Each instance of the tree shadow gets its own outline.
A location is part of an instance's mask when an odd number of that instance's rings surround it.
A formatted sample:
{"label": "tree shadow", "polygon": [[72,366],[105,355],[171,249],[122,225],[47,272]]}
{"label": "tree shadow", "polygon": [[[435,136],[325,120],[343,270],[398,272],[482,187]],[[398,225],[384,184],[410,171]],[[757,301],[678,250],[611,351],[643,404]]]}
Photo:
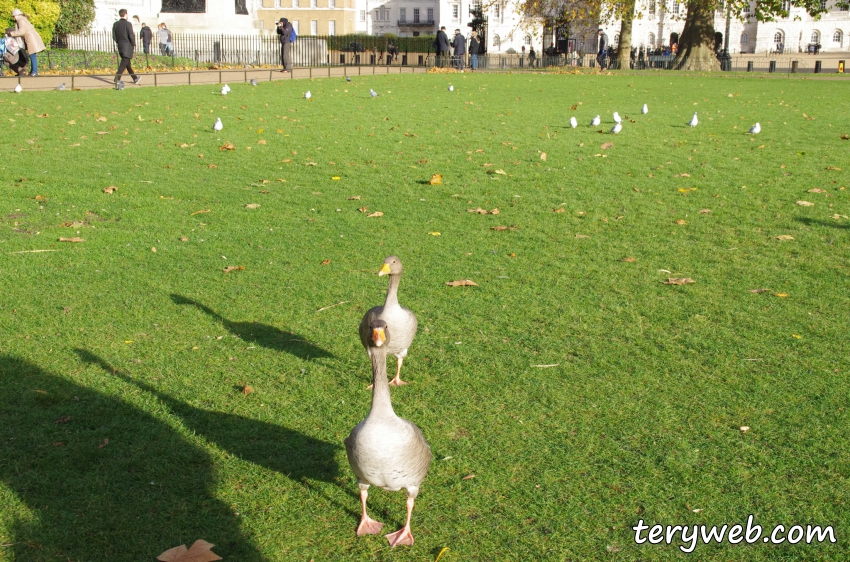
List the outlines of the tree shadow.
{"label": "tree shadow", "polygon": [[850,228],[850,223],[840,223],[836,220],[828,221],[820,219],[816,219],[805,217],[798,217],[794,220],[800,221],[808,226],[814,226],[827,227],[839,229],[846,229]]}
{"label": "tree shadow", "polygon": [[0,479],[20,503],[21,515],[11,522],[11,543],[4,552],[14,560],[102,560],[135,562],[153,559],[166,549],[202,538],[216,545],[214,551],[226,559],[258,562],[265,560],[252,542],[240,533],[240,523],[228,505],[215,497],[214,463],[207,452],[189,442],[166,423],[121,400],[53,374],[17,357],[0,354]]}
{"label": "tree shadow", "polygon": [[273,350],[285,352],[305,360],[317,358],[332,358],[333,354],[310,342],[303,336],[290,332],[285,332],[273,326],[256,322],[236,322],[226,319],[210,308],[192,299],[176,294],[170,294],[173,303],[180,305],[191,305],[195,307],[221,323],[232,334],[247,342],[253,343]]}

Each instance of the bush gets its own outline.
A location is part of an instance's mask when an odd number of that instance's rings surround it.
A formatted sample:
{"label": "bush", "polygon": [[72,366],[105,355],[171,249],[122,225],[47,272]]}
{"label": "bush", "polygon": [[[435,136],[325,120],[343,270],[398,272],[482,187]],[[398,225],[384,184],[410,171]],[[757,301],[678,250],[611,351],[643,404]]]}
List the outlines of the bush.
{"label": "bush", "polygon": [[52,42],[55,27],[60,15],[60,6],[58,2],[47,0],[0,0],[0,13],[8,14],[7,27],[15,27],[15,21],[11,16],[12,9],[19,9],[29,16],[29,20],[41,37],[46,46]]}

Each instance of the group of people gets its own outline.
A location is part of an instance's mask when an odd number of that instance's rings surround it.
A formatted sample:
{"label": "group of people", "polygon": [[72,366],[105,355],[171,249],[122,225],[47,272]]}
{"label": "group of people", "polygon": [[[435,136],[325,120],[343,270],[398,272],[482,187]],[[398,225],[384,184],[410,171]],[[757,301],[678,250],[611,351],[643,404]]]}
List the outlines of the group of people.
{"label": "group of people", "polygon": [[[29,21],[29,17],[19,9],[12,10],[12,16],[16,23],[15,27],[10,27],[5,30],[5,35],[0,40],[0,54],[2,54],[2,60],[17,76],[27,76],[26,67],[28,61],[30,65],[29,75],[38,77],[38,54],[46,49],[45,45],[38,32]],[[0,75],[4,74],[0,70]]]}
{"label": "group of people", "polygon": [[[126,9],[119,9],[119,20],[114,23],[112,33],[120,57],[119,66],[114,81],[117,86],[121,81],[121,77],[125,71],[129,73],[135,84],[139,84],[141,79],[132,68],[131,63],[136,47],[136,35],[132,24],[128,20],[128,13]],[[165,23],[159,23],[156,34],[161,54],[165,56],[173,55],[173,49],[172,36]],[[143,22],[139,35],[142,42],[144,55],[150,54],[153,37],[153,31]]]}
{"label": "group of people", "polygon": [[[161,55],[165,56],[169,56],[173,54],[173,49],[172,36],[170,31],[167,27],[165,23],[159,23],[156,34]],[[143,50],[144,54],[150,54],[151,45],[153,37],[153,31],[143,22],[139,37],[142,41]]]}
{"label": "group of people", "polygon": [[478,56],[481,46],[476,30],[471,31],[469,45],[465,37],[461,34],[460,29],[456,29],[453,39],[450,42],[444,25],[437,34],[433,44],[437,57],[437,61],[438,65],[443,65],[446,60],[451,57],[452,65],[458,70],[462,71],[465,66],[466,55],[469,54],[469,64],[472,71],[478,70]]}

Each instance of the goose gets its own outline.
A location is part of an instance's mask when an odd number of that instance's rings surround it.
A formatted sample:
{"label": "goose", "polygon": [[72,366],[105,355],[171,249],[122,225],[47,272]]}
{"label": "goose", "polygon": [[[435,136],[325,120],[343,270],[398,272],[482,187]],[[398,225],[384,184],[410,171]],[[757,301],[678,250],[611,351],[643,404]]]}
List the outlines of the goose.
{"label": "goose", "polygon": [[596,115],[592,120],[590,124],[590,126],[594,127],[599,126],[600,122],[601,124],[601,119],[599,115]]}
{"label": "goose", "polygon": [[758,122],[750,128],[749,133],[750,134],[756,135],[756,134],[760,133],[761,129],[760,124]]}
{"label": "goose", "polygon": [[698,121],[697,112],[694,112],[693,116],[692,118],[688,124],[690,127],[695,127],[698,125]]}
{"label": "goose", "polygon": [[406,513],[405,524],[400,530],[385,536],[392,547],[399,545],[414,545],[414,540],[410,527],[412,512],[420,485],[426,476],[432,459],[432,453],[420,429],[414,424],[397,416],[393,411],[387,378],[386,358],[391,342],[391,330],[382,319],[373,318],[368,326],[370,354],[373,376],[373,391],[371,408],[367,417],[354,428],[344,442],[350,466],[357,477],[362,511],[361,518],[356,531],[358,536],[380,533],[384,524],[368,517],[366,506],[369,487],[373,485],[389,491],[407,490]]}
{"label": "goose", "polygon": [[570,127],[574,129],[578,126],[578,123],[575,117],[574,116],[570,118]]}
{"label": "goose", "polygon": [[622,118],[620,117],[619,113],[615,111],[612,116],[614,122],[618,124],[619,124],[622,122]]}
{"label": "goose", "polygon": [[397,386],[408,384],[400,379],[400,373],[403,361],[416,334],[418,323],[415,314],[410,310],[399,305],[397,297],[399,283],[403,268],[400,259],[395,256],[390,256],[385,259],[378,276],[389,275],[389,287],[384,305],[372,308],[365,314],[360,324],[359,331],[361,342],[371,356],[371,335],[370,324],[375,319],[380,319],[387,323],[394,335],[393,342],[386,346],[387,354],[395,355],[397,359],[397,372],[390,384]]}
{"label": "goose", "polygon": [[647,104],[644,104],[641,110],[641,113],[645,115],[646,114],[648,113],[648,108]]}

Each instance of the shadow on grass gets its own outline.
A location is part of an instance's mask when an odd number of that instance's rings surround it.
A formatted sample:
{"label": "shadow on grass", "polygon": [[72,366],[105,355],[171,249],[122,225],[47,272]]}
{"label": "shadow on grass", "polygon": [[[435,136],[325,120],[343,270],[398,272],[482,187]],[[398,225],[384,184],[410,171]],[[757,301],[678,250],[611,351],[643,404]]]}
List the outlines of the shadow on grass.
{"label": "shadow on grass", "polygon": [[302,336],[298,334],[283,331],[273,326],[256,322],[235,322],[227,319],[208,307],[192,299],[172,293],[171,298],[174,303],[180,305],[192,305],[216,320],[220,321],[227,330],[244,341],[256,344],[271,349],[288,353],[302,359],[329,358],[334,357],[331,353],[316,345],[311,343]]}
{"label": "shadow on grass", "polygon": [[217,545],[214,550],[226,559],[257,562],[265,560],[250,540],[239,532],[240,523],[227,505],[215,497],[214,463],[207,452],[189,442],[167,424],[135,406],[53,374],[19,358],[0,354],[0,480],[22,504],[21,516],[10,520],[11,545],[0,552],[14,560],[102,560],[134,562],[153,559],[166,549],[202,538]]}
{"label": "shadow on grass", "polygon": [[850,224],[846,223],[843,224],[838,222],[837,220],[828,221],[819,219],[815,219],[803,217],[799,217],[795,219],[809,226],[817,226],[834,228],[839,229],[846,229],[850,228]]}
{"label": "shadow on grass", "polygon": [[234,414],[202,409],[176,399],[134,378],[86,349],[74,349],[82,361],[99,366],[103,370],[152,395],[168,407],[172,414],[179,416],[185,426],[223,450],[243,460],[273,470],[299,482],[314,480],[333,482],[339,472],[335,457],[336,452],[341,446],[326,442],[287,428]]}

